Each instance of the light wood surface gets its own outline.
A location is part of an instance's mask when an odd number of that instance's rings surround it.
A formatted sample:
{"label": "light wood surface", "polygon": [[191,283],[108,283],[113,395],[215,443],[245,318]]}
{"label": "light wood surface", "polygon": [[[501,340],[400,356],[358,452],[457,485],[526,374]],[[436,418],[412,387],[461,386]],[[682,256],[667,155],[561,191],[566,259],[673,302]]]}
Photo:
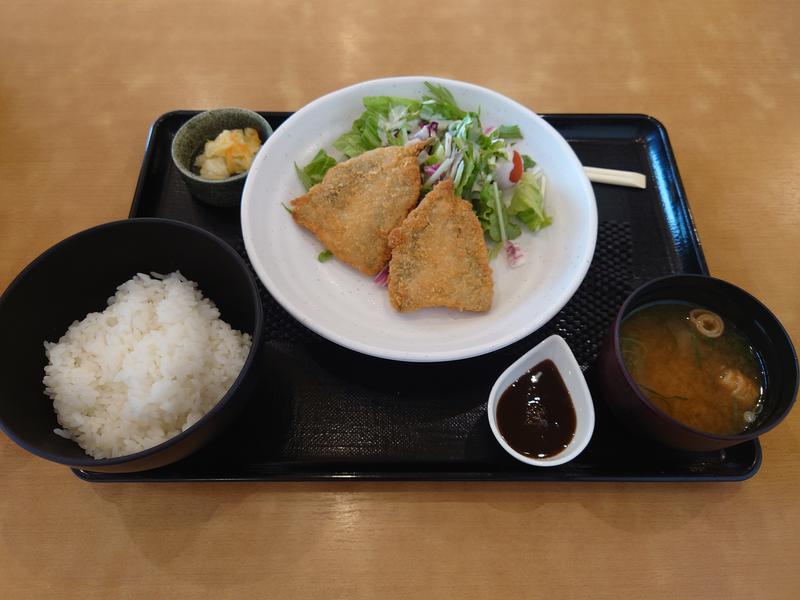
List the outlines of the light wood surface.
{"label": "light wood surface", "polygon": [[[159,115],[172,109],[233,105],[265,110],[294,110],[322,94],[361,80],[387,75],[428,74],[467,80],[493,88],[541,112],[637,112],[655,115],[667,126],[712,273],[752,291],[778,314],[795,340],[800,340],[797,282],[800,278],[800,9],[796,2],[628,1],[478,2],[337,2],[61,1],[4,0],[0,14],[0,290],[43,249],[84,227],[127,216],[149,125]],[[0,504],[0,598],[232,598],[359,597],[512,598],[795,598],[800,596],[800,412],[796,411],[780,428],[763,438],[764,464],[757,477],[744,483],[703,485],[376,483],[209,485],[92,485],[79,481],[68,470],[32,457],[2,436],[0,454],[3,482]],[[3,353],[13,352],[13,340],[3,340]]]}

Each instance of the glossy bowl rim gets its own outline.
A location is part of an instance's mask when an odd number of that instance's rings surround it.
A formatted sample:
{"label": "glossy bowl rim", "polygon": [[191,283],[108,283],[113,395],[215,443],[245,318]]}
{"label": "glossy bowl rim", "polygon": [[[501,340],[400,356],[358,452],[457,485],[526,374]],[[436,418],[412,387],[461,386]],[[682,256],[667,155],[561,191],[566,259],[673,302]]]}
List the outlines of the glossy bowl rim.
{"label": "glossy bowl rim", "polygon": [[[620,307],[612,323],[612,346],[614,357],[628,386],[634,393],[641,404],[658,418],[666,420],[671,426],[691,435],[715,441],[728,442],[732,445],[754,439],[769,431],[781,423],[796,402],[800,381],[800,372],[796,350],[785,327],[769,308],[747,291],[727,281],[709,275],[684,273],[668,275],[649,280],[631,292]],[[721,284],[729,287],[755,303],[767,318],[773,321],[787,341],[794,367],[794,386],[793,397],[784,410],[773,421],[770,425],[734,435],[722,435],[705,432],[687,425],[671,416],[654,405],[639,389],[626,367],[621,353],[620,330],[624,315],[637,297],[648,288],[655,284],[674,279],[689,279],[710,281],[717,285]],[[673,296],[672,300],[681,301]]]}
{"label": "glossy bowl rim", "polygon": [[12,281],[0,297],[0,312],[2,312],[7,296],[14,291],[31,271],[51,256],[79,238],[107,229],[130,226],[134,223],[155,223],[185,229],[201,235],[215,243],[220,249],[233,257],[246,274],[256,312],[251,346],[246,359],[236,378],[228,390],[207,413],[187,429],[153,447],[131,454],[110,458],[96,459],[86,454],[86,458],[78,459],[66,459],[62,456],[45,451],[18,438],[6,425],[4,420],[0,418],[0,429],[19,446],[37,456],[56,463],[79,468],[93,468],[114,466],[132,462],[151,456],[181,441],[203,426],[213,418],[240,388],[245,378],[252,368],[260,346],[263,327],[263,308],[255,279],[241,256],[226,242],[209,231],[188,223],[171,219],[151,217],[117,220],[93,226],[75,233],[58,242],[44,251],[31,261]]}
{"label": "glossy bowl rim", "polygon": [[239,107],[222,107],[204,110],[193,116],[178,128],[170,144],[170,154],[172,162],[178,169],[182,175],[190,179],[195,182],[212,186],[219,186],[243,180],[247,177],[249,170],[243,172],[220,180],[203,178],[185,167],[175,156],[175,144],[181,135],[185,135],[186,128],[191,124],[207,119],[209,115],[233,111],[242,112],[254,118],[262,123],[268,134],[261,144],[263,146],[267,138],[273,134],[274,130],[266,119],[254,111]]}

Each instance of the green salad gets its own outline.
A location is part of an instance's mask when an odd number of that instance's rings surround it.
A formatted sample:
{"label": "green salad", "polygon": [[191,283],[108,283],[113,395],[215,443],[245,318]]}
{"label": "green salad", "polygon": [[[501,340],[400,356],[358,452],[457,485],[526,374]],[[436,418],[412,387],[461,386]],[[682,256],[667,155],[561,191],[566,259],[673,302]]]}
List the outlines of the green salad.
{"label": "green salad", "polygon": [[[419,156],[423,194],[428,192],[439,180],[451,178],[457,195],[470,201],[483,230],[493,258],[503,247],[511,267],[524,263],[523,251],[512,241],[520,236],[524,227],[533,233],[551,224],[552,220],[544,209],[545,175],[532,158],[517,151],[514,146],[523,138],[518,125],[501,124],[484,128],[479,112],[468,112],[458,106],[451,92],[443,86],[425,82],[427,90],[420,99],[385,96],[370,96],[363,99],[365,111],[352,125],[351,129],[342,135],[332,145],[346,159],[376,148],[392,145],[404,145],[414,140],[430,140],[430,145]],[[302,168],[295,165],[299,178],[307,189],[322,181],[326,172],[339,161],[321,148],[311,162]]]}

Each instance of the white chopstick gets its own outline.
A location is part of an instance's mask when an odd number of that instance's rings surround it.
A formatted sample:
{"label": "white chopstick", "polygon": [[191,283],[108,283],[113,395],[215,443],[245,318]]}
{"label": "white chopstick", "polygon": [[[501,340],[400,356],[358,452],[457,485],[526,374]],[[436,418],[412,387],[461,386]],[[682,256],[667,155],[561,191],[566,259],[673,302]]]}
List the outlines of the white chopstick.
{"label": "white chopstick", "polygon": [[585,173],[591,182],[601,183],[646,189],[646,178],[644,174],[634,172],[608,169],[593,167],[583,167]]}

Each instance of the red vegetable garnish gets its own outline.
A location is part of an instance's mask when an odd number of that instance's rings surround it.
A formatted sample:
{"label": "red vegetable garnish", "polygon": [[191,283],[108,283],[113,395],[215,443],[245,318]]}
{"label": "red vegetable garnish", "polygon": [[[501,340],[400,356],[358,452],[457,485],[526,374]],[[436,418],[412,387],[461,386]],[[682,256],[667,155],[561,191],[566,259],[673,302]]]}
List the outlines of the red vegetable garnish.
{"label": "red vegetable garnish", "polygon": [[518,245],[508,239],[504,244],[507,261],[512,268],[515,268],[525,264],[526,260],[523,251]]}
{"label": "red vegetable garnish", "polygon": [[513,168],[510,173],[509,179],[513,184],[519,181],[524,171],[523,161],[520,155],[517,151],[513,151]]}
{"label": "red vegetable garnish", "polygon": [[374,277],[373,281],[376,285],[383,286],[388,286],[389,266],[387,265]]}

